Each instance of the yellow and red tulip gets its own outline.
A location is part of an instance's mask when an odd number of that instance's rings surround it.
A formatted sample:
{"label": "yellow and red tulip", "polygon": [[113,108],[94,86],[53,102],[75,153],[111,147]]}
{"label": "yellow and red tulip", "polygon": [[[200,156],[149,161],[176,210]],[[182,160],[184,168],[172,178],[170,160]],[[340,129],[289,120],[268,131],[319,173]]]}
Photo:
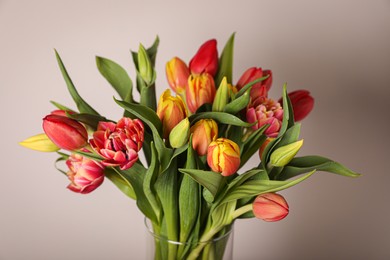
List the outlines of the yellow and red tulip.
{"label": "yellow and red tulip", "polygon": [[88,136],[87,130],[85,128],[82,124],[75,120],[67,117],[55,114],[51,114],[46,116],[43,120],[43,129],[46,134],[51,141],[56,145],[61,148],[67,150],[75,150],[79,149],[83,147],[87,144]]}
{"label": "yellow and red tulip", "polygon": [[197,109],[201,106],[206,103],[213,103],[216,92],[215,84],[213,77],[207,73],[203,73],[199,75],[191,75],[188,80],[188,84],[186,90],[186,102],[189,109],[191,113],[195,113]]}
{"label": "yellow and red tulip", "polygon": [[190,131],[193,135],[192,142],[193,149],[197,152],[197,154],[201,156],[206,155],[208,150],[209,144],[217,138],[218,134],[218,128],[217,124],[214,120],[210,119],[202,119],[198,121],[191,127]]}
{"label": "yellow and red tulip", "polygon": [[190,74],[189,70],[186,64],[180,58],[176,57],[173,57],[166,65],[166,74],[168,82],[170,86],[173,91],[179,94],[185,91],[188,81]]}
{"label": "yellow and red tulip", "polygon": [[218,59],[217,42],[214,38],[210,40],[206,41],[199,49],[195,55],[191,60],[189,64],[189,67],[192,74],[196,74],[198,75],[204,73],[208,73],[212,75],[214,77],[217,72],[218,68]]}
{"label": "yellow and red tulip", "polygon": [[207,161],[209,166],[214,172],[218,172],[225,176],[229,176],[237,172],[240,165],[240,150],[238,145],[234,142],[228,139],[224,138],[219,138],[214,141],[210,143],[209,148],[208,146]]}
{"label": "yellow and red tulip", "polygon": [[69,169],[67,173],[68,178],[71,182],[67,188],[73,191],[78,193],[85,194],[89,193],[94,190],[101,185],[104,180],[104,167],[99,163],[95,161],[77,154],[73,154],[67,159],[66,163]]}
{"label": "yellow and red tulip", "polygon": [[268,137],[276,137],[278,134],[282,124],[283,116],[283,110],[279,103],[271,99],[266,99],[264,102],[256,107],[251,107],[247,109],[246,116],[248,123],[256,123],[252,128],[255,130],[260,128],[268,123],[269,126],[264,133]]}
{"label": "yellow and red tulip", "polygon": [[106,166],[120,166],[121,171],[130,168],[138,159],[138,152],[142,147],[144,139],[144,124],[138,119],[132,119],[125,117],[120,119],[117,124],[110,122],[99,122],[97,130],[93,135],[93,137],[90,141],[91,147],[105,159],[101,163]]}
{"label": "yellow and red tulip", "polygon": [[268,222],[273,222],[281,220],[287,216],[289,212],[289,207],[284,197],[278,194],[274,193],[265,193],[267,194],[262,194],[256,197],[255,201],[253,203],[253,212],[256,218],[258,218]]}
{"label": "yellow and red tulip", "polygon": [[187,110],[183,101],[180,96],[172,96],[170,91],[168,88],[160,97],[157,109],[157,114],[161,121],[163,126],[163,137],[168,138],[170,133],[175,126],[182,120],[187,117]]}

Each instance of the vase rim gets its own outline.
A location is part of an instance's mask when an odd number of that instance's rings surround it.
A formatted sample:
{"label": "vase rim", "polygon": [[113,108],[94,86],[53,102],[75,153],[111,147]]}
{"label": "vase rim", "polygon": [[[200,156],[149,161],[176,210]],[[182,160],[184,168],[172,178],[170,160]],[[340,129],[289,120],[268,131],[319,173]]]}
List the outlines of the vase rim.
{"label": "vase rim", "polygon": [[227,237],[233,232],[234,222],[231,225],[230,229],[224,234],[220,236],[210,240],[205,241],[187,242],[174,241],[169,239],[165,236],[155,234],[152,227],[151,226],[151,220],[146,217],[144,217],[144,224],[148,232],[149,233],[154,237],[158,239],[161,239],[166,241],[169,243],[178,245],[193,244],[214,243],[223,239]]}

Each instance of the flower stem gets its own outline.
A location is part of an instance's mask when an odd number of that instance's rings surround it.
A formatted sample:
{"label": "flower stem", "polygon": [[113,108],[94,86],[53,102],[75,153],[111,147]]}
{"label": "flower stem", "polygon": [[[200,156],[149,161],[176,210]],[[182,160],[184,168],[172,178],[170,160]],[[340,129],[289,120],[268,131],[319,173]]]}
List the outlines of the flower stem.
{"label": "flower stem", "polygon": [[253,210],[253,206],[252,204],[248,204],[244,206],[240,208],[239,208],[233,212],[233,216],[232,214],[233,219],[235,219],[244,214],[248,212]]}

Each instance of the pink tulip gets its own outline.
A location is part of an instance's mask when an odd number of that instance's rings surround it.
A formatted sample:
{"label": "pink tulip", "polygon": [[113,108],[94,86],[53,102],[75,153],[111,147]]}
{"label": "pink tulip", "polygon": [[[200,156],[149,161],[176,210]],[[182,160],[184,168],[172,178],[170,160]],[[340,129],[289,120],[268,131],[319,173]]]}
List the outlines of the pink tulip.
{"label": "pink tulip", "polygon": [[78,193],[85,194],[89,193],[94,190],[101,185],[104,180],[104,168],[101,164],[97,162],[77,154],[72,154],[66,162],[69,169],[67,173],[68,178],[71,182],[67,188],[73,191]]}
{"label": "pink tulip", "polygon": [[[298,90],[288,93],[289,98],[290,98],[293,109],[294,115],[294,120],[296,121],[300,121],[302,120],[310,113],[314,106],[314,98],[311,96],[309,91],[305,90]],[[280,104],[282,100],[280,99]]]}
{"label": "pink tulip", "polygon": [[180,58],[174,57],[166,64],[166,75],[170,86],[173,91],[178,94],[184,92],[188,83],[188,79],[190,74],[189,70],[186,64]]}
{"label": "pink tulip", "polygon": [[204,73],[208,73],[214,77],[217,72],[218,68],[218,59],[217,42],[215,39],[211,39],[203,44],[199,49],[198,51],[192,59],[189,64],[189,67],[192,74],[196,74],[198,75]]}
{"label": "pink tulip", "polygon": [[268,222],[273,222],[281,220],[287,216],[289,212],[289,207],[284,197],[278,194],[274,193],[265,193],[267,194],[262,194],[258,196],[253,203],[253,212],[256,218],[258,218]]}
{"label": "pink tulip", "polygon": [[188,83],[186,91],[186,100],[188,108],[191,113],[195,113],[197,109],[201,106],[206,103],[213,103],[216,92],[216,89],[213,77],[209,73],[204,73],[199,75],[191,75],[188,80]]}
{"label": "pink tulip", "polygon": [[256,130],[262,127],[268,123],[269,126],[264,133],[267,137],[276,137],[278,134],[282,124],[283,116],[283,110],[279,103],[271,99],[267,99],[261,104],[254,108],[254,107],[249,108],[246,113],[247,122],[252,123],[256,123],[252,128]]}
{"label": "pink tulip", "polygon": [[240,150],[238,145],[234,142],[228,139],[224,138],[219,138],[209,144],[207,155],[207,162],[212,171],[216,172],[221,173],[222,176],[229,176],[237,172],[240,165]]}
{"label": "pink tulip", "polygon": [[104,166],[120,166],[121,171],[130,168],[138,159],[138,152],[142,147],[144,139],[144,127],[142,122],[138,119],[132,119],[125,117],[120,119],[117,124],[110,122],[99,122],[97,131],[93,135],[93,139],[90,140],[91,147],[98,153],[106,159],[101,162]]}
{"label": "pink tulip", "polygon": [[83,147],[87,144],[88,134],[84,126],[76,120],[63,116],[52,114],[46,116],[43,120],[43,127],[44,131],[51,141],[59,147],[66,150],[75,150],[79,149]]}

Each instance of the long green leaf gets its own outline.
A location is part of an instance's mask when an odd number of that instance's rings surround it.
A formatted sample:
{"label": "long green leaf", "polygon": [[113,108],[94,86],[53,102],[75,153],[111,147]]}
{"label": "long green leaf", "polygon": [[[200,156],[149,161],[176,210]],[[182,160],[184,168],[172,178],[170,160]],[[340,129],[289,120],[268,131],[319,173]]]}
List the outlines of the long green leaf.
{"label": "long green leaf", "polygon": [[135,200],[136,200],[136,196],[134,190],[129,181],[120,174],[112,169],[110,168],[106,168],[105,171],[105,176],[115,185],[126,195],[131,198]]}
{"label": "long green leaf", "polygon": [[244,94],[237,98],[232,101],[225,106],[224,111],[224,112],[232,114],[235,114],[247,107],[250,101],[250,90],[247,90]]}
{"label": "long green leaf", "polygon": [[68,88],[69,92],[71,95],[78,109],[81,113],[86,113],[94,115],[99,115],[99,113],[94,110],[79,94],[74,85],[57,51],[55,49],[55,53],[57,61],[64,79]]}
{"label": "long green leaf", "polygon": [[208,171],[193,169],[179,169],[179,171],[190,176],[192,178],[198,183],[204,187],[215,197],[220,189],[221,183],[222,185],[225,181],[224,177],[219,174],[212,171]]}
{"label": "long green leaf", "polygon": [[192,124],[201,119],[213,119],[220,123],[224,124],[237,126],[250,127],[253,125],[243,121],[239,118],[235,116],[228,113],[222,112],[203,112],[192,115],[189,119]]}
{"label": "long green leaf", "polygon": [[282,172],[278,175],[278,179],[285,180],[296,176],[313,170],[324,171],[344,176],[351,177],[359,177],[359,174],[351,170],[339,163],[327,158],[319,156],[306,156],[302,157],[298,157],[291,160],[288,165],[283,168]]}
{"label": "long green leaf", "polygon": [[99,122],[104,121],[108,121],[106,118],[99,115],[95,115],[83,113],[79,113],[81,114],[66,114],[71,118],[72,118],[89,126],[94,130],[96,130]]}
{"label": "long green leaf", "polygon": [[286,83],[283,87],[283,119],[281,128],[279,132],[278,137],[284,135],[287,130],[288,129],[294,125],[294,117],[292,105],[289,97],[287,93],[287,86]]}
{"label": "long green leaf", "polygon": [[264,126],[258,129],[249,136],[242,144],[240,148],[241,150],[241,158],[240,167],[241,167],[250,159],[252,155],[258,151],[262,143],[265,141],[266,137],[267,136],[263,135],[264,131],[268,128],[268,125],[264,125]]}
{"label": "long green leaf", "polygon": [[117,92],[121,98],[123,100],[127,102],[133,102],[133,98],[132,93],[133,84],[131,79],[125,69],[115,62],[106,58],[96,56],[96,62],[98,70]]}
{"label": "long green leaf", "polygon": [[218,87],[224,77],[226,77],[228,83],[232,83],[233,81],[232,75],[233,73],[233,59],[234,43],[235,33],[233,33],[228,40],[223,50],[219,60],[219,69],[215,78],[216,87],[217,85]]}

